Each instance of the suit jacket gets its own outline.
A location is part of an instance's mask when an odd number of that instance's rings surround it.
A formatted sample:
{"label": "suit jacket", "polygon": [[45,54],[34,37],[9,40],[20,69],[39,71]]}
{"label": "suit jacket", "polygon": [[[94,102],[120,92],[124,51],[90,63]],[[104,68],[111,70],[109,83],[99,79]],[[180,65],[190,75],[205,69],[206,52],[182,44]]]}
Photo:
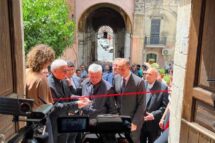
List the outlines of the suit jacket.
{"label": "suit jacket", "polygon": [[111,85],[106,81],[102,79],[97,85],[92,85],[89,80],[90,79],[86,79],[83,83],[82,90],[82,95],[85,96],[89,96],[93,95],[95,98],[92,99],[93,103],[92,104],[92,110],[88,107],[89,108],[84,108],[85,110],[85,114],[87,114],[91,117],[94,118],[99,114],[113,114],[117,113],[116,107],[115,105],[115,101],[113,97],[106,97],[96,98],[96,96],[103,95],[113,94],[114,92],[114,91]]}
{"label": "suit jacket", "polygon": [[[74,111],[78,109],[78,105],[74,102],[61,101],[57,101],[56,103],[55,101],[55,109],[49,116],[52,127],[53,137],[53,143],[66,142],[72,142],[69,140],[71,139],[67,137],[67,134],[59,134],[57,128],[57,118],[60,117],[67,117],[68,115],[68,113],[74,113]],[[70,97],[73,93],[73,87],[70,87],[68,86],[66,81],[64,80],[60,80],[55,78],[54,75],[51,74],[48,78],[48,82],[53,98],[57,99],[62,98],[66,98]],[[59,106],[57,105],[61,104],[61,106]],[[60,139],[60,136],[64,136],[62,137]],[[71,140],[73,140],[72,138]],[[65,140],[62,140],[63,139]]]}
{"label": "suit jacket", "polygon": [[[145,95],[134,93],[136,92],[141,92],[145,91],[144,85],[144,81],[133,73],[131,73],[129,80],[128,80],[126,85],[124,91],[122,92],[121,87],[122,89],[122,77],[118,75],[115,75],[114,80],[115,93],[122,93],[122,96],[117,96],[116,99],[120,115],[127,115],[131,117],[132,121],[132,123],[136,124],[138,126],[142,126],[143,120],[142,120],[144,112],[145,112],[146,105],[145,102]],[[130,92],[131,92],[135,94],[129,95],[123,95],[123,93],[129,93]]]}
{"label": "suit jacket", "polygon": [[72,86],[68,86],[66,81],[64,80],[60,80],[55,78],[53,74],[51,74],[48,78],[48,83],[51,90],[52,96],[54,98],[65,98],[69,97],[73,94],[75,94],[75,90]]}
{"label": "suit jacket", "polygon": [[[160,92],[158,93],[147,93],[146,96],[146,112],[152,113],[153,114],[155,119],[152,121],[148,121],[144,123],[147,129],[147,130],[151,130],[151,131],[155,130],[160,129],[159,126],[159,122],[164,112],[169,101],[168,100],[168,92]],[[151,89],[147,89],[147,91],[154,91],[165,90],[167,91],[168,89],[167,85],[159,81],[155,81],[155,82],[152,88]],[[145,84],[147,88],[148,83],[146,81]]]}

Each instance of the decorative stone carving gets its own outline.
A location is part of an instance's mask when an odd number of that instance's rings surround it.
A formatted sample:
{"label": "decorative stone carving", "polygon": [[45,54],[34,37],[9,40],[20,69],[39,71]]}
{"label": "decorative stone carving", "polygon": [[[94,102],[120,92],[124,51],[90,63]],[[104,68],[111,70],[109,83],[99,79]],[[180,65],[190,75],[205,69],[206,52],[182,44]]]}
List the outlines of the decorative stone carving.
{"label": "decorative stone carving", "polygon": [[135,13],[144,14],[144,0],[135,0]]}

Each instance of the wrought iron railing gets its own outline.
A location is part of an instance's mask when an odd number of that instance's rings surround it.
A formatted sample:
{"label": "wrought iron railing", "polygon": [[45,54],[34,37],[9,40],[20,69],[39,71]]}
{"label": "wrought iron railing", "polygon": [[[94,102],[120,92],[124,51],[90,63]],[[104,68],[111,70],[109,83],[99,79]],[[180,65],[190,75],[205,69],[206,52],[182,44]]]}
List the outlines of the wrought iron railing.
{"label": "wrought iron railing", "polygon": [[145,39],[145,45],[166,45],[167,39],[167,37],[163,36],[146,36]]}

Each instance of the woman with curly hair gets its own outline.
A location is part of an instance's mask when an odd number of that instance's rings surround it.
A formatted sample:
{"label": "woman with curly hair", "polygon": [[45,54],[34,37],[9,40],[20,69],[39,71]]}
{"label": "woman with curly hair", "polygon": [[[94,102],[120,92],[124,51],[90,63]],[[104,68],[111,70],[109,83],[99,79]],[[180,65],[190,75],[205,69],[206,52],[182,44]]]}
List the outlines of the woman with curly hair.
{"label": "woman with curly hair", "polygon": [[40,45],[36,45],[36,46],[31,48],[31,49],[27,55],[27,64],[28,68],[26,70],[26,97],[29,98],[34,99],[34,102],[33,109],[35,109],[44,104],[52,104],[53,102],[53,100],[50,89],[49,88],[46,76],[44,76],[43,70],[48,68],[48,67],[54,59],[55,58],[55,54],[52,48],[47,45],[41,44]]}

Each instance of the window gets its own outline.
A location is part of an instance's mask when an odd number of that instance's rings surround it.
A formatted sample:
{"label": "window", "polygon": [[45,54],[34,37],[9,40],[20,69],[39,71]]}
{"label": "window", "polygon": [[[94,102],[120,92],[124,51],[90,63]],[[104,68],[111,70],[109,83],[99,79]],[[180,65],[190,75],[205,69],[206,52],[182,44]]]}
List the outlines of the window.
{"label": "window", "polygon": [[148,55],[147,53],[147,59],[145,60],[151,64],[152,63],[156,63],[157,61],[157,55],[153,53],[149,53]]}
{"label": "window", "polygon": [[150,40],[150,44],[159,44],[160,39],[159,41],[160,37],[160,19],[152,19],[151,22],[151,31]]}
{"label": "window", "polygon": [[107,34],[107,32],[103,32],[103,38],[107,39],[108,32]]}

